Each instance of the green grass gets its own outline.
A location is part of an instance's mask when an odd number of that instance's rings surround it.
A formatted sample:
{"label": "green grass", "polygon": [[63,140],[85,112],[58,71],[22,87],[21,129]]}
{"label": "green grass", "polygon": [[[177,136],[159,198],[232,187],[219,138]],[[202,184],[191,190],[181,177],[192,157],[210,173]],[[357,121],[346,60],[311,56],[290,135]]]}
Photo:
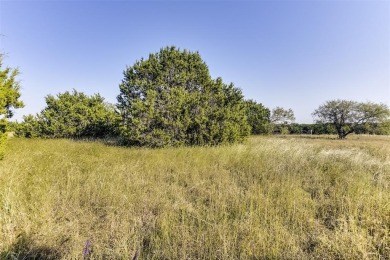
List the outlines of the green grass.
{"label": "green grass", "polygon": [[91,240],[90,259],[131,259],[137,251],[140,259],[390,259],[390,137],[352,136],[345,140],[293,137],[252,137],[247,144],[230,146],[203,148],[135,149],[107,146],[100,143],[65,140],[9,139],[7,155],[0,163],[0,258],[81,259],[87,238]]}

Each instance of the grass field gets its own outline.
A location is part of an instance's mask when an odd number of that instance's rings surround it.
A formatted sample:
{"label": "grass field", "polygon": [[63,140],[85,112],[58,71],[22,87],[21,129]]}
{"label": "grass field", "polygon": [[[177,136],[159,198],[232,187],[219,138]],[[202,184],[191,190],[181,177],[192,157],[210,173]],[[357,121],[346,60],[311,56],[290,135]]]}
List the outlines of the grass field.
{"label": "grass field", "polygon": [[90,240],[89,259],[130,259],[137,253],[139,259],[390,259],[390,137],[350,136],[346,141],[323,137],[259,137],[251,137],[247,144],[230,146],[203,148],[136,149],[107,146],[101,143],[65,140],[9,139],[7,156],[0,163],[0,259],[82,259],[86,241]]}

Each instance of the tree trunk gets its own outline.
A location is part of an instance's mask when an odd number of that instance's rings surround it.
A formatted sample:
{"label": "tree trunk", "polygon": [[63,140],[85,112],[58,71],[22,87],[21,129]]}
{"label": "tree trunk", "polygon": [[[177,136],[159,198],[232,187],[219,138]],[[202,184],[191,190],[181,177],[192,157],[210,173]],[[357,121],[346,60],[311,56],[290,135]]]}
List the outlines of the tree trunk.
{"label": "tree trunk", "polygon": [[338,138],[340,139],[344,139],[345,137],[344,131],[342,130],[341,126],[336,125],[336,130],[338,134]]}
{"label": "tree trunk", "polygon": [[354,132],[353,130],[346,132],[342,129],[337,129],[338,134],[338,138],[341,139],[345,139],[347,135]]}

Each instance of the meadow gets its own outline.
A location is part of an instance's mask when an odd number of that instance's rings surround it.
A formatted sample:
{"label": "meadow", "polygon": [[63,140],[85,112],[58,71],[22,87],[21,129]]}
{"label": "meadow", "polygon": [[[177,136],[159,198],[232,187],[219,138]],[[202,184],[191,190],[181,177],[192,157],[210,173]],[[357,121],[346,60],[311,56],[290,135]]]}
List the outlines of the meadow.
{"label": "meadow", "polygon": [[77,141],[61,139],[53,140],[10,138],[6,157],[0,163],[0,259],[82,259],[86,242],[90,241],[87,259],[132,259],[136,254],[139,259],[390,259],[390,136],[352,136],[345,140],[337,140],[332,137],[270,136],[254,136],[246,144],[215,147],[193,147],[152,149],[115,147],[98,142]]}

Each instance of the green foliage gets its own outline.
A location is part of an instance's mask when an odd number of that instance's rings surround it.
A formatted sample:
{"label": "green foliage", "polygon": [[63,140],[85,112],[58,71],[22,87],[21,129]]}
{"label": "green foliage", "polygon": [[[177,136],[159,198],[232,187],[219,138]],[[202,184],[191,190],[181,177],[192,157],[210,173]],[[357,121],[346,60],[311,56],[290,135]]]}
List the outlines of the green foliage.
{"label": "green foliage", "polygon": [[377,134],[386,135],[390,135],[390,120],[388,120],[383,122],[379,125],[378,129]]}
{"label": "green foliage", "polygon": [[15,123],[13,126],[14,131],[16,136],[21,137],[31,138],[38,137],[43,137],[43,121],[41,121],[39,115],[35,116],[31,115],[26,115],[28,116],[23,116],[23,121],[20,123]]}
{"label": "green foliage", "polygon": [[301,134],[302,132],[302,128],[300,124],[292,123],[294,124],[290,124],[288,127],[288,132],[292,134]]}
{"label": "green foliage", "polygon": [[118,117],[113,106],[105,103],[103,98],[98,94],[88,96],[81,92],[75,90],[71,93],[67,92],[59,94],[55,97],[49,94],[46,98],[47,107],[36,116],[29,115],[24,117],[23,122],[16,128],[16,136],[33,137],[66,138],[75,138],[86,137],[99,138],[116,136],[118,132]]}
{"label": "green foliage", "polygon": [[287,126],[290,134],[313,134],[317,135],[324,134],[337,134],[333,125],[328,123],[326,124],[298,124],[294,123]]}
{"label": "green foliage", "polygon": [[251,133],[254,134],[269,134],[270,132],[270,110],[262,105],[261,103],[257,103],[256,101],[252,100],[246,100],[245,103],[247,107],[247,118],[248,122],[251,127]]}
{"label": "green foliage", "polygon": [[322,105],[311,114],[317,119],[317,123],[329,123],[333,124],[340,139],[344,139],[349,134],[358,131],[361,127],[366,125],[366,127],[370,125],[380,123],[389,119],[390,113],[390,109],[384,104],[378,104],[370,102],[359,102],[344,100],[331,100]]}
{"label": "green foliage", "polygon": [[[8,132],[14,132],[18,124],[18,122],[17,121],[13,122],[15,121],[8,121],[5,127],[7,133]],[[1,122],[0,124],[1,126]]]}
{"label": "green foliage", "polygon": [[5,134],[7,126],[7,118],[11,118],[13,115],[13,109],[20,108],[24,106],[22,101],[19,100],[20,96],[20,84],[16,81],[16,77],[19,73],[18,69],[13,69],[9,67],[2,69],[2,62],[3,56],[0,52],[0,159],[3,158],[5,150],[6,134]]}
{"label": "green foliage", "polygon": [[288,110],[281,107],[276,107],[276,108],[272,110],[271,117],[270,119],[273,124],[278,125],[286,125],[294,122],[295,120],[295,118],[293,110],[291,108],[289,109]]}
{"label": "green foliage", "polygon": [[208,67],[197,52],[181,51],[173,46],[161,49],[159,53],[151,54],[147,60],[142,59],[124,71],[124,78],[120,86],[120,93],[117,106],[122,116],[121,132],[128,145],[134,145],[156,147],[190,145],[214,145],[222,143],[230,143],[243,141],[249,134],[250,128],[246,120],[246,111],[241,90],[235,88],[233,84],[225,85],[220,77],[214,80],[210,77]]}
{"label": "green foliage", "polygon": [[2,60],[3,56],[0,53],[0,116],[4,116],[7,118],[11,118],[13,115],[13,108],[20,108],[24,106],[22,101],[19,100],[20,96],[20,87],[19,82],[16,81],[16,77],[19,73],[18,69],[13,69],[9,67],[2,69]]}
{"label": "green foliage", "polygon": [[[322,135],[320,134],[332,135],[337,134],[337,132],[334,125],[330,123],[306,124],[298,124],[294,123],[287,126],[290,134],[307,134]],[[368,123],[357,125],[354,129],[354,133],[357,134],[383,135],[390,135],[390,121],[385,121],[381,123]],[[349,125],[349,130],[351,127]]]}
{"label": "green foliage", "polygon": [[0,133],[4,133],[7,132],[8,126],[8,122],[6,118],[0,118]]}
{"label": "green foliage", "polygon": [[280,134],[285,135],[289,134],[290,132],[289,133],[289,128],[286,126],[281,126],[280,129]]}

